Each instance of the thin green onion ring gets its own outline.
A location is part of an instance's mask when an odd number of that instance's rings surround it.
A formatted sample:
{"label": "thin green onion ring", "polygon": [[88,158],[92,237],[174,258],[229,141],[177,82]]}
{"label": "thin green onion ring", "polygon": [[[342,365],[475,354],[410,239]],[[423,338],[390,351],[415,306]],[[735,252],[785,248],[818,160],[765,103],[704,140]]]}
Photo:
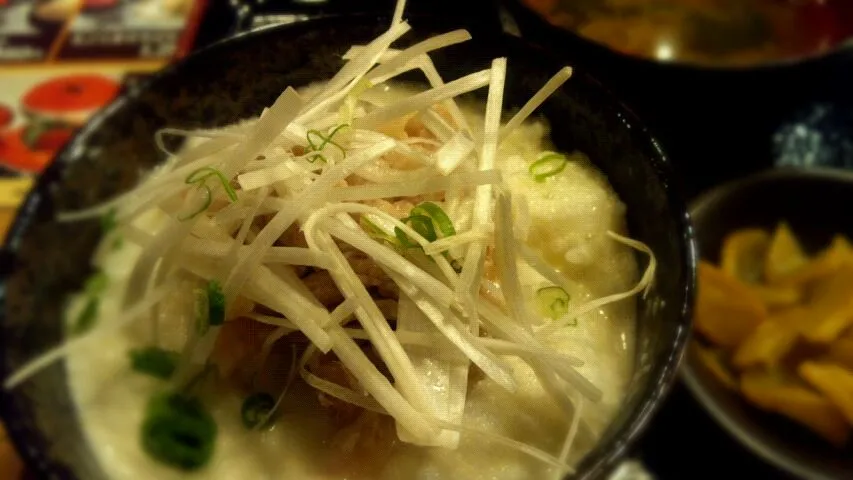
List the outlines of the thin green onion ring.
{"label": "thin green onion ring", "polygon": [[546,153],[530,165],[529,172],[537,182],[543,182],[550,177],[558,174],[563,171],[569,161],[566,156],[556,153]]}

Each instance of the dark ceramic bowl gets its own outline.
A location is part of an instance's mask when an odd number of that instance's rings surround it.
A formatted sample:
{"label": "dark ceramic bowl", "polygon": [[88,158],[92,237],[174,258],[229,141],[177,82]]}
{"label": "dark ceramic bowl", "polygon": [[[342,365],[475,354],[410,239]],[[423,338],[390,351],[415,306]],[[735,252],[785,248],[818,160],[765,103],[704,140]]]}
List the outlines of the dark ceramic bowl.
{"label": "dark ceramic bowl", "polygon": [[[815,251],[828,245],[835,233],[853,236],[853,222],[844,212],[845,206],[853,203],[853,172],[825,169],[778,169],[765,172],[718,187],[696,199],[690,206],[701,257],[716,263],[724,237],[735,229],[758,226],[771,229],[781,220],[787,220],[806,248]],[[686,384],[698,400],[723,428],[744,445],[766,461],[801,478],[816,479],[849,479],[853,474],[853,456],[850,448],[843,450],[835,449],[812,433],[780,417],[768,414],[750,405],[734,393],[722,386],[695,356],[695,351],[690,347],[682,374]]]}
{"label": "dark ceramic bowl", "polygon": [[[390,21],[366,16],[331,18],[250,32],[211,46],[161,73],[144,87],[128,91],[85,126],[41,178],[22,208],[6,243],[6,277],[0,292],[2,319],[0,371],[4,377],[27,359],[59,341],[63,298],[80,287],[90,268],[89,259],[100,234],[97,222],[62,224],[53,220],[57,211],[86,207],[134,186],[142,171],[163,161],[151,138],[156,130],[167,125],[193,128],[221,126],[260,113],[287,85],[299,86],[330,77],[341,65],[340,57],[350,46],[375,38]],[[598,478],[628,452],[673,382],[689,330],[695,269],[691,229],[667,160],[656,142],[635,116],[581,69],[568,84],[543,105],[540,112],[553,123],[553,140],[561,150],[581,149],[597,162],[627,206],[630,234],[648,244],[657,255],[659,268],[654,289],[638,306],[637,367],[625,405],[598,446],[582,461],[577,478]],[[39,474],[99,479],[101,475],[85,442],[68,392],[64,365],[57,363],[15,391],[1,393],[2,413],[10,433],[27,462]],[[435,63],[448,80],[488,66],[494,57],[508,56],[510,73],[506,85],[506,107],[519,107],[562,65],[542,51],[513,38],[479,38],[434,55]],[[443,19],[415,18],[407,43],[445,30]]]}

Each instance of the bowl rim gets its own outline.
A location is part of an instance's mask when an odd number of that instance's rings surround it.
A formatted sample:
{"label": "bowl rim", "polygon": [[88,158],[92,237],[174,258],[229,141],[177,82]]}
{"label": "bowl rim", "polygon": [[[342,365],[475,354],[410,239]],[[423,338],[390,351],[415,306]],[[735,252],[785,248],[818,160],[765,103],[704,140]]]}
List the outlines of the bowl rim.
{"label": "bowl rim", "polygon": [[[615,57],[622,58],[640,65],[662,67],[684,72],[704,72],[718,74],[725,74],[774,73],[784,70],[802,67],[809,67],[835,58],[853,55],[853,35],[849,36],[825,51],[817,51],[803,55],[791,56],[750,64],[706,64],[701,62],[677,60],[665,61],[646,56],[635,55],[622,52],[604,43],[579,34],[573,30],[553,24],[539,12],[530,7],[522,0],[504,0],[516,10],[516,14],[522,14],[530,20],[535,20],[540,28],[544,27],[549,33],[567,35],[587,46]],[[523,26],[522,34],[526,33]]]}
{"label": "bowl rim", "polygon": [[[609,438],[607,449],[599,449],[605,444],[598,444],[584,457],[574,478],[585,479],[600,478],[629,454],[631,448],[639,439],[677,380],[679,367],[684,357],[692,328],[692,312],[696,288],[697,250],[692,226],[680,180],[671,161],[654,134],[632,109],[583,67],[575,71],[611,102],[624,124],[641,135],[650,155],[650,163],[665,193],[665,202],[671,213],[682,255],[679,261],[683,270],[684,282],[679,288],[680,311],[672,342],[664,348],[670,353],[651,373],[646,394],[627,418],[619,436]],[[16,214],[0,253],[0,260],[7,256],[13,256],[32,219],[33,214],[51,185],[61,181],[62,171],[72,160],[72,152],[83,147],[86,140],[117,111],[133,102],[155,82],[180,73],[194,58],[258,37],[296,31],[294,35],[359,18],[379,24],[391,20],[390,14],[358,13],[332,14],[289,24],[268,25],[244,31],[209,44],[171,63],[139,83],[123,91],[108,105],[95,114],[54,157],[36,181]],[[21,412],[15,404],[16,392],[0,388],[0,415],[6,424],[9,436],[26,464],[42,474],[55,474],[56,468],[45,452],[40,451],[31,444],[31,431],[15,420]],[[533,42],[505,33],[493,36],[502,46],[535,52],[551,61],[565,63],[551,51]],[[0,373],[8,373],[3,342],[0,340]],[[408,17],[417,28],[417,19],[441,19],[437,14],[417,14]],[[0,272],[0,288],[4,285],[7,272]],[[0,322],[5,318],[5,311],[0,311]]]}
{"label": "bowl rim", "polygon": [[[727,433],[748,449],[766,462],[801,478],[830,479],[834,478],[816,470],[809,464],[804,464],[781,454],[769,446],[731,416],[728,410],[718,403],[711,392],[715,384],[715,380],[703,381],[689,352],[692,346],[688,343],[680,377],[696,400]],[[779,167],[765,170],[714,187],[701,194],[689,203],[689,210],[693,218],[700,217],[711,205],[733,193],[754,187],[768,182],[796,180],[853,184],[853,171],[823,167]]]}

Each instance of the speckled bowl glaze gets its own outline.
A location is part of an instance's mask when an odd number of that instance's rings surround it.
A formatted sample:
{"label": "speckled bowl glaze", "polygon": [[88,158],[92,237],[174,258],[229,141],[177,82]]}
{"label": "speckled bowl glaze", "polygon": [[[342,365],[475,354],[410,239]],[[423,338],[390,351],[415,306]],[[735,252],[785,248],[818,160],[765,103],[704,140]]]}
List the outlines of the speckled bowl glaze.
{"label": "speckled bowl glaze", "polygon": [[[389,20],[372,17],[339,17],[252,32],[220,42],[165,70],[145,86],[126,92],[82,129],[42,177],[22,208],[3,252],[4,281],[0,293],[2,317],[0,371],[5,376],[29,358],[59,341],[64,298],[80,286],[90,270],[89,259],[100,235],[96,221],[64,224],[53,221],[56,212],[92,205],[134,186],[143,171],[164,160],[151,139],[155,131],[163,126],[216,127],[259,114],[287,85],[298,86],[329,78],[341,65],[341,56],[351,44],[363,43],[383,31]],[[695,270],[693,241],[686,210],[676,190],[668,162],[655,140],[633,114],[581,70],[539,110],[553,125],[553,139],[560,149],[586,152],[607,176],[627,206],[631,234],[650,245],[660,262],[655,286],[646,298],[638,300],[637,370],[623,409],[600,443],[583,461],[576,478],[598,478],[626,454],[673,381],[689,329]],[[68,392],[65,366],[59,362],[16,390],[0,395],[3,417],[18,448],[39,477],[98,478],[103,477],[83,436]],[[546,53],[513,38],[488,37],[452,47],[433,56],[443,75],[449,80],[488,66],[493,57],[508,56],[509,68],[506,90],[506,108],[519,107],[562,65]],[[405,44],[447,30],[441,19],[415,18]]]}

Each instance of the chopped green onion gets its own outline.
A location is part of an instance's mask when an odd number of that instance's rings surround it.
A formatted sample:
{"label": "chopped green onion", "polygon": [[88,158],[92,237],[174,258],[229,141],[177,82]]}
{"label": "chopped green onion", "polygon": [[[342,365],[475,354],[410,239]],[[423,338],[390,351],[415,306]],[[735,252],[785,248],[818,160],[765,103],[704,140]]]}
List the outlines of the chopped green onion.
{"label": "chopped green onion", "polygon": [[200,208],[194,212],[190,214],[183,216],[179,217],[179,220],[183,221],[195,218],[197,216],[207,210],[207,208],[211,205],[212,201],[212,193],[210,188],[206,185],[201,185],[197,188],[203,189],[206,193],[206,197],[204,203]]}
{"label": "chopped green onion", "polygon": [[205,191],[206,198],[201,208],[192,213],[178,218],[182,221],[194,218],[206,210],[212,204],[212,192],[210,187],[206,185],[207,179],[214,175],[218,179],[231,202],[235,202],[238,198],[236,193],[229,181],[222,172],[212,167],[203,167],[193,172],[185,178],[185,184],[196,185],[197,188]]}
{"label": "chopped green onion", "polygon": [[243,423],[246,428],[250,429],[254,428],[267,419],[275,404],[275,399],[270,395],[266,393],[255,393],[246,398],[242,404],[241,413]]}
{"label": "chopped green onion", "polygon": [[544,182],[547,178],[555,175],[561,172],[566,167],[568,160],[566,156],[555,153],[547,153],[542,155],[539,159],[532,163],[529,168],[529,172],[537,182]]}
{"label": "chopped green onion", "polygon": [[156,378],[164,379],[169,379],[176,369],[180,357],[178,353],[160,348],[155,346],[131,350],[129,353],[132,369],[138,372],[147,374]]}
{"label": "chopped green onion", "polygon": [[101,229],[104,234],[108,233],[114,229],[118,225],[117,216],[117,212],[116,208],[111,208],[101,217],[100,222]]}
{"label": "chopped green onion", "polygon": [[106,288],[109,280],[107,276],[103,272],[99,271],[88,278],[85,283],[84,290],[88,296],[96,296],[103,292]]}
{"label": "chopped green onion", "polygon": [[94,325],[98,315],[100,303],[99,299],[95,297],[92,297],[88,299],[86,304],[71,329],[72,334],[77,335],[82,334],[90,330]]}
{"label": "chopped green onion", "polygon": [[421,246],[413,241],[403,230],[396,226],[395,225],[394,230],[395,236],[397,240],[398,245],[404,249],[413,248],[418,248]]}
{"label": "chopped green onion", "polygon": [[432,242],[438,239],[432,220],[429,216],[413,214],[408,217],[400,220],[403,222],[411,224],[413,230],[414,230],[428,241]]}
{"label": "chopped green onion", "polygon": [[124,244],[124,238],[120,236],[117,236],[113,241],[111,246],[113,250],[118,250],[122,248]]}
{"label": "chopped green onion", "polygon": [[[402,222],[409,223],[414,230],[428,241],[432,242],[438,239],[436,227],[443,237],[455,235],[456,231],[450,218],[439,206],[431,202],[424,202],[412,208],[408,217],[401,219]],[[405,249],[412,248],[422,248],[419,244],[408,237],[402,229],[395,227],[395,235],[398,241],[399,245]]]}
{"label": "chopped green onion", "polygon": [[178,393],[166,393],[154,396],[148,403],[141,431],[141,441],[144,451],[158,462],[187,471],[195,470],[207,464],[213,453],[217,431],[217,427],[214,420],[198,399]]}
{"label": "chopped green onion", "polygon": [[543,287],[537,291],[537,304],[539,312],[542,316],[555,320],[568,313],[568,307],[570,298],[568,294],[563,288],[556,286]]}
{"label": "chopped green onion", "polygon": [[441,207],[432,202],[422,202],[411,210],[410,215],[422,215],[431,218],[444,237],[454,236],[456,233],[455,229],[451,220]]}
{"label": "chopped green onion", "polygon": [[214,326],[223,325],[225,318],[225,297],[222,291],[221,285],[215,280],[210,280],[207,286],[208,312],[208,324]]}

